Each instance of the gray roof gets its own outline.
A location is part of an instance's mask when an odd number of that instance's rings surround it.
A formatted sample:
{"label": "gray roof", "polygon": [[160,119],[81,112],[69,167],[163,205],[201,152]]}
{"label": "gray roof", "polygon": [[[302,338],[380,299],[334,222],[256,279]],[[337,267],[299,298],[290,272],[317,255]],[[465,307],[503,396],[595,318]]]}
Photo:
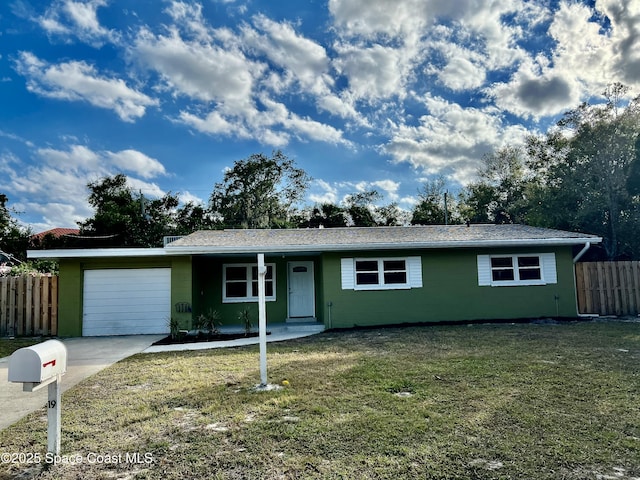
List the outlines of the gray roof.
{"label": "gray roof", "polygon": [[521,225],[503,225],[479,224],[477,225],[439,225],[417,226],[381,227],[368,228],[360,227],[314,229],[261,229],[209,230],[199,231],[168,244],[165,249],[168,254],[175,253],[256,253],[305,252],[426,248],[501,247],[510,246],[574,245],[601,242],[601,238],[593,235]]}

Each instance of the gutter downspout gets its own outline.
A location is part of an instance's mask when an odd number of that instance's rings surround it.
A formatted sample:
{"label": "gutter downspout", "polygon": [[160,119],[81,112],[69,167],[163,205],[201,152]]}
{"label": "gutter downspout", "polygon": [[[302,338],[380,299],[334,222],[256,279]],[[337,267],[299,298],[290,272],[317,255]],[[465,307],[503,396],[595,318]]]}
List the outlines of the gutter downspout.
{"label": "gutter downspout", "polygon": [[585,246],[583,248],[573,259],[573,264],[576,264],[579,260],[588,250],[591,246],[591,242],[586,242]]}
{"label": "gutter downspout", "polygon": [[[599,315],[593,314],[580,314],[579,309],[577,295],[577,282],[575,268],[574,266],[574,291],[576,292],[576,310],[578,317],[593,317]],[[584,246],[581,250],[573,259],[573,264],[575,265],[580,259],[588,250],[591,246],[591,242],[586,242]]]}

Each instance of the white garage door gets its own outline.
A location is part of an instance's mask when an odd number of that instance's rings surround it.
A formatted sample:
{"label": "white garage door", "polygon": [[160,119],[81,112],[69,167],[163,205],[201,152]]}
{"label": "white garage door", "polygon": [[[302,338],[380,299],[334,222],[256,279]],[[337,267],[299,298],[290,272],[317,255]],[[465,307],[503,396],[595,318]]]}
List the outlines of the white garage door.
{"label": "white garage door", "polygon": [[84,271],[83,311],[83,336],[147,334],[169,333],[171,281],[171,268],[148,268],[146,269],[120,269],[88,270]]}

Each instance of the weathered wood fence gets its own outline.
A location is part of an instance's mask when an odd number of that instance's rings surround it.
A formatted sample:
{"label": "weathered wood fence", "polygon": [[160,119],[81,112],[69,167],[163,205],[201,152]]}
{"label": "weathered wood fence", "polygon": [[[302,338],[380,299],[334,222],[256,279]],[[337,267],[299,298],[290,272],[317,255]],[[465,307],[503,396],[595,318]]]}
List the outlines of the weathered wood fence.
{"label": "weathered wood fence", "polygon": [[577,295],[579,313],[584,314],[615,315],[619,316],[636,315],[640,314],[640,261],[619,261],[617,262],[581,262],[575,264]]}
{"label": "weathered wood fence", "polygon": [[48,335],[57,335],[58,327],[58,277],[45,275],[25,275],[19,276],[0,277],[0,336],[15,335],[21,336]]}

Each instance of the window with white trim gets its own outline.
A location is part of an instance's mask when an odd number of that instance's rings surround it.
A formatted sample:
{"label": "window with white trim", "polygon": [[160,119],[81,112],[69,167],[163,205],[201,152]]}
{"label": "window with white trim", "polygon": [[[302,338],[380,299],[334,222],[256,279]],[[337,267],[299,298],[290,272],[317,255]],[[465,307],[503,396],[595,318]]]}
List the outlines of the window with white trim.
{"label": "window with white trim", "polygon": [[557,282],[557,275],[555,259],[555,254],[551,253],[541,254],[483,255],[478,255],[478,275],[479,285],[504,286],[533,285],[543,285]]}
{"label": "window with white trim", "polygon": [[536,256],[519,256],[515,255],[511,256],[497,256],[491,257],[492,282],[509,281],[527,281],[542,280],[542,275],[540,261],[540,257]]}
{"label": "window with white trim", "polygon": [[[258,302],[258,269],[257,264],[225,264],[223,267],[223,303],[246,302]],[[268,301],[275,301],[275,264],[265,264],[267,270],[265,280],[265,299]]]}
{"label": "window with white trim", "polygon": [[406,289],[422,287],[422,280],[421,261],[420,257],[392,257],[388,258],[343,258],[341,261],[342,289],[367,290]]}

